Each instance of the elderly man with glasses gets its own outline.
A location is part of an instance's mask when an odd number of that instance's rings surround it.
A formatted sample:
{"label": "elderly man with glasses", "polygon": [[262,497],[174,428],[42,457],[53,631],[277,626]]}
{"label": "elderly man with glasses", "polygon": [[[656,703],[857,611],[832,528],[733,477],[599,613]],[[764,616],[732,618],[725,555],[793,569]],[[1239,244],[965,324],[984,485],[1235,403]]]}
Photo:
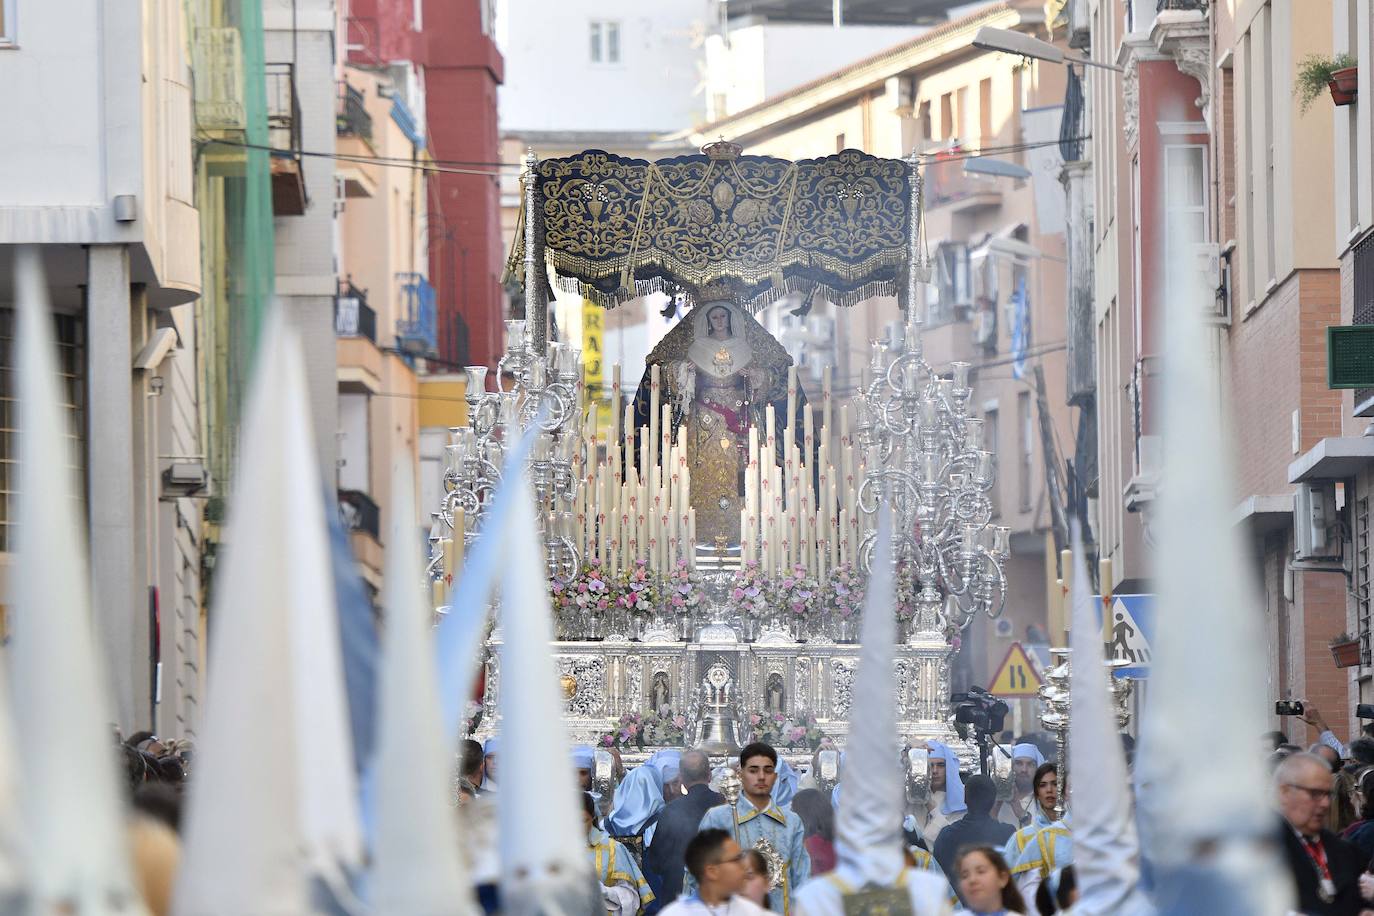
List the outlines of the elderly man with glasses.
{"label": "elderly man with glasses", "polygon": [[1278,806],[1285,822],[1282,832],[1285,854],[1298,894],[1298,910],[1305,914],[1346,914],[1357,916],[1364,909],[1358,883],[1364,864],[1357,849],[1325,828],[1326,817],[1332,801],[1333,773],[1325,760],[1311,753],[1291,754],[1280,763],[1275,773]]}

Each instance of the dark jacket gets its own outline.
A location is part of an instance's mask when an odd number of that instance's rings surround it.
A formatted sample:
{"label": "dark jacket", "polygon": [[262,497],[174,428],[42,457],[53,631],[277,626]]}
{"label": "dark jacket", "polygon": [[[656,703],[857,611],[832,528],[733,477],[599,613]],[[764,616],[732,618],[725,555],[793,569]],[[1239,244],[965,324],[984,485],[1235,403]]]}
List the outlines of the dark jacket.
{"label": "dark jacket", "polygon": [[961,819],[944,827],[937,836],[932,855],[940,865],[954,886],[958,887],[957,876],[953,875],[956,855],[964,846],[985,845],[1000,850],[1017,828],[994,819],[988,814],[976,815],[970,812]]}
{"label": "dark jacket", "polygon": [[696,834],[703,816],[708,809],[724,803],[724,797],[703,784],[690,786],[685,796],[673,800],[660,813],[652,840],[645,853],[644,860],[645,869],[656,893],[656,902],[666,905],[681,893],[686,846]]}
{"label": "dark jacket", "polygon": [[1285,858],[1294,880],[1298,896],[1297,909],[1304,914],[1329,914],[1333,916],[1356,916],[1363,908],[1358,882],[1365,861],[1358,849],[1324,828],[1320,836],[1336,891],[1335,901],[1328,903],[1322,902],[1318,895],[1320,877],[1317,868],[1294,831],[1285,821],[1282,827]]}

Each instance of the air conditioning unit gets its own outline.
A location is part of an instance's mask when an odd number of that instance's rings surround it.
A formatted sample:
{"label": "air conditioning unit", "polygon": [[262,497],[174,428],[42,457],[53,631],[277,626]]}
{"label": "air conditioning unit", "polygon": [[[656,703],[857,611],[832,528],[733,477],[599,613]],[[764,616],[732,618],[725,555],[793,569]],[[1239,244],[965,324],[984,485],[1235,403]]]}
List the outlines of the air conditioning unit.
{"label": "air conditioning unit", "polygon": [[1297,490],[1294,516],[1295,560],[1339,559],[1342,554],[1339,519],[1337,515],[1335,481],[1302,482]]}

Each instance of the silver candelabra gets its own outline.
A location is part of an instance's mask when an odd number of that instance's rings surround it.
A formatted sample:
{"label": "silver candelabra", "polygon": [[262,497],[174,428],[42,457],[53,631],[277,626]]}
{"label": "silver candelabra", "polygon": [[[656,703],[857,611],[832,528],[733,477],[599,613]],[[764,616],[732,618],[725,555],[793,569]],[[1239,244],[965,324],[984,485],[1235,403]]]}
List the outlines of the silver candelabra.
{"label": "silver candelabra", "polygon": [[[969,362],[953,362],[948,379],[937,374],[923,357],[920,322],[913,309],[905,326],[894,325],[886,340],[872,341],[871,378],[857,402],[856,433],[866,461],[866,476],[859,493],[859,507],[866,515],[876,512],[880,499],[891,501],[894,518],[893,542],[895,562],[910,572],[896,581],[912,583],[915,595],[898,595],[898,600],[915,602],[914,629],[915,633],[943,632],[948,636],[967,626],[979,612],[996,619],[1004,608],[1006,584],[1003,566],[1009,555],[1009,528],[990,525],[993,513],[990,492],[995,482],[995,455],[983,447],[983,420],[968,416],[972,393]],[[860,560],[871,573],[874,532],[867,534],[860,547]]]}
{"label": "silver candelabra", "polygon": [[[1071,691],[1072,673],[1072,650],[1068,648],[1051,648],[1055,663],[1045,672],[1045,682],[1037,692],[1045,707],[1040,717],[1042,725],[1055,735],[1058,773],[1058,790],[1056,798],[1056,818],[1062,819],[1065,811],[1068,787],[1067,760],[1067,743],[1072,705]],[[1114,677],[1115,671],[1133,663],[1124,659],[1106,659],[1102,662],[1108,671],[1111,706],[1119,731],[1124,731],[1130,722],[1129,700],[1132,684],[1131,679]]]}
{"label": "silver candelabra", "polygon": [[[451,429],[445,456],[444,499],[431,528],[430,578],[443,575],[440,541],[447,536],[471,541],[500,483],[507,452],[532,425],[537,427],[526,467],[537,502],[548,569],[552,575],[569,576],[579,567],[580,557],[574,536],[573,509],[587,456],[582,454],[582,376],[581,351],[564,343],[549,343],[547,357],[536,352],[525,320],[507,320],[507,347],[497,366],[496,391],[487,391],[487,366],[465,367],[468,426]],[[460,508],[463,531],[457,531]]]}

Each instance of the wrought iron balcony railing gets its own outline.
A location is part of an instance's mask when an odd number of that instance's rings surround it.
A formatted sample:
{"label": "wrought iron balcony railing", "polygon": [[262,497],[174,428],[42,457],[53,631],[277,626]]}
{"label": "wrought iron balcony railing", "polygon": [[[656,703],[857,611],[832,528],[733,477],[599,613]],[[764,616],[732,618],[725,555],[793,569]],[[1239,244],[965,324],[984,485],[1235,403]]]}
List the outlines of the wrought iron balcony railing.
{"label": "wrought iron balcony railing", "polygon": [[367,303],[366,293],[358,289],[350,282],[345,282],[335,298],[335,328],[337,337],[364,337],[373,342],[377,343],[376,330],[377,319],[376,312]]}
{"label": "wrought iron balcony railing", "polygon": [[421,273],[400,273],[397,278],[401,281],[401,299],[405,317],[397,321],[396,329],[397,345],[404,352],[420,356],[431,356],[437,354],[437,302],[434,288]]}
{"label": "wrought iron balcony railing", "polygon": [[362,92],[345,82],[341,82],[336,120],[336,131],[339,136],[356,136],[371,141],[373,133],[373,119],[366,109],[365,98]]}
{"label": "wrought iron balcony railing", "polygon": [[1210,0],[1158,0],[1157,5],[1157,11],[1173,10],[1182,11],[1200,11],[1205,12],[1209,8]]}

